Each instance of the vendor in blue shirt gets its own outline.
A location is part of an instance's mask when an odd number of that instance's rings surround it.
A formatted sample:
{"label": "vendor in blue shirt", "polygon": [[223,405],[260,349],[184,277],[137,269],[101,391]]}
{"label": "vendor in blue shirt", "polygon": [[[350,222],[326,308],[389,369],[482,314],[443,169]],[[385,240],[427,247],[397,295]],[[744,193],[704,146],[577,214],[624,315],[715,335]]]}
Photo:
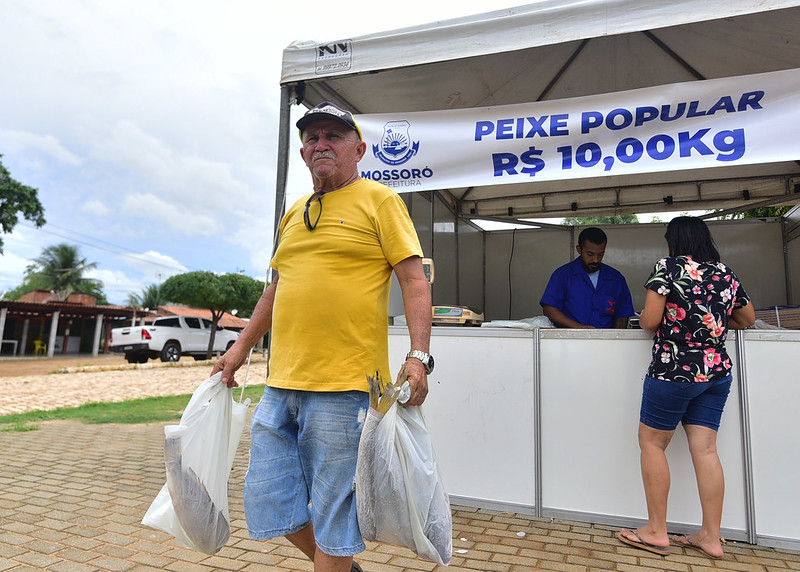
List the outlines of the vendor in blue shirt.
{"label": "vendor in blue shirt", "polygon": [[635,315],[631,295],[624,276],[617,270],[607,265],[602,264],[607,242],[607,236],[603,230],[595,227],[588,227],[580,233],[576,248],[579,257],[555,270],[550,279],[540,303],[546,316],[558,327],[571,328],[627,328],[629,317]]}

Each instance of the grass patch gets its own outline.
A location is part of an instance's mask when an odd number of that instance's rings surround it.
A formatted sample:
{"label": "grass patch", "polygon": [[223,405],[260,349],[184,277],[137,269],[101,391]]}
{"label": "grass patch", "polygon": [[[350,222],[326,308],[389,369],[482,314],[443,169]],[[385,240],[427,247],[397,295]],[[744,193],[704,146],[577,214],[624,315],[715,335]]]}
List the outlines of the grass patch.
{"label": "grass patch", "polygon": [[[151,397],[112,403],[94,402],[75,407],[64,407],[46,411],[34,411],[0,416],[0,432],[21,432],[39,429],[39,423],[44,421],[73,419],[89,424],[117,423],[122,424],[153,423],[179,420],[182,413],[192,394],[183,395]],[[245,388],[243,400],[250,398],[254,405],[260,399],[264,390],[264,385],[249,385]],[[235,400],[239,401],[241,390],[235,387],[233,395]]]}

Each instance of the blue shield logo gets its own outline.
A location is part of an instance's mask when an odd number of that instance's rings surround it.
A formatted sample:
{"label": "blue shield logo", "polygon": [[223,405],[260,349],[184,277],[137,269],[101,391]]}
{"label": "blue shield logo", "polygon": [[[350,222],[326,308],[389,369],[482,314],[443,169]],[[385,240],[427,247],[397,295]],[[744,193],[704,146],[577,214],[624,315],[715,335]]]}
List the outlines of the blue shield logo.
{"label": "blue shield logo", "polygon": [[399,121],[392,121],[385,124],[381,140],[379,144],[373,146],[373,155],[387,165],[400,165],[409,161],[419,151],[419,141],[412,142],[409,133],[410,123],[404,119]]}

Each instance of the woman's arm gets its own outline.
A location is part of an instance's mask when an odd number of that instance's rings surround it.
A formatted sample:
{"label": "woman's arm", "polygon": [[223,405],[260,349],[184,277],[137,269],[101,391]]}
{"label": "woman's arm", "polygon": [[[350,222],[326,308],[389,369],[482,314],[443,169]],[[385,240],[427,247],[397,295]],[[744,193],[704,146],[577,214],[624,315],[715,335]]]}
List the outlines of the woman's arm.
{"label": "woman's arm", "polygon": [[639,319],[639,323],[642,329],[654,331],[658,328],[662,321],[667,297],[656,292],[648,289],[644,307]]}
{"label": "woman's arm", "polygon": [[747,328],[753,325],[755,321],[755,311],[752,303],[748,303],[747,305],[739,308],[734,308],[734,309],[729,319],[729,328],[738,330]]}

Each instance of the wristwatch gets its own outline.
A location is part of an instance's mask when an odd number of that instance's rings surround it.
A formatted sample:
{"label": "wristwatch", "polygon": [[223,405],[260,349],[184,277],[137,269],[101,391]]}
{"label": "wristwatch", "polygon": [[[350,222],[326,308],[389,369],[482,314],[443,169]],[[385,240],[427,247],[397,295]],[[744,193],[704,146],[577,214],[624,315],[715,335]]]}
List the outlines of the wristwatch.
{"label": "wristwatch", "polygon": [[434,368],[434,359],[432,355],[424,352],[420,350],[411,350],[406,356],[406,360],[413,358],[417,359],[422,362],[425,368],[427,374],[431,374]]}

